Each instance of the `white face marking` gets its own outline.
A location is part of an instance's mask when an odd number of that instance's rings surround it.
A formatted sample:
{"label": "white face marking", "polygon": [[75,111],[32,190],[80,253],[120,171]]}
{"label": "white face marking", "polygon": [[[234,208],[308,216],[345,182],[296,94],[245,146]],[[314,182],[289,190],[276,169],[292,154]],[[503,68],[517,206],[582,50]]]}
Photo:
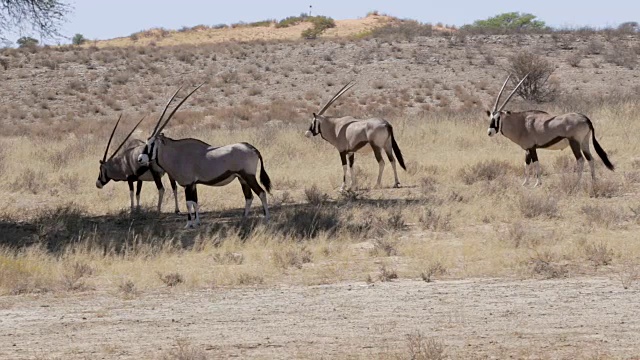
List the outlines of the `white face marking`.
{"label": "white face marking", "polygon": [[100,180],[97,180],[96,182],[96,186],[98,189],[102,189],[103,187],[102,182],[101,184]]}
{"label": "white face marking", "polygon": [[496,130],[493,128],[489,128],[488,131],[488,136],[490,136],[490,137],[496,134]]}
{"label": "white face marking", "polygon": [[138,157],[138,161],[141,165],[146,166],[148,166],[150,160],[148,155],[146,154],[140,154]]}
{"label": "white face marking", "polygon": [[311,135],[313,135],[311,131],[307,130],[305,133],[305,137],[309,138],[313,136]]}

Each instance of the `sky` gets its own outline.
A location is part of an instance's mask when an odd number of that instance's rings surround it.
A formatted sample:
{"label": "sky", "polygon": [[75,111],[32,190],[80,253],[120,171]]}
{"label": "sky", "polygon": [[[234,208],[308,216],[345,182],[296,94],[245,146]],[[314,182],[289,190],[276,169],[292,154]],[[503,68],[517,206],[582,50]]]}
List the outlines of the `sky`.
{"label": "sky", "polygon": [[[320,1],[268,0],[237,0],[215,1],[193,0],[69,0],[74,9],[61,32],[70,38],[78,32],[91,40],[127,36],[135,32],[155,27],[178,29],[184,26],[227,24],[241,22],[251,22],[269,19],[280,19],[309,11],[309,5],[312,5],[312,15],[325,15],[337,20],[363,17],[372,10],[398,17],[417,20],[424,23],[440,23],[460,26],[501,13],[515,11],[532,13],[552,27],[571,27],[586,26],[601,27],[614,26],[627,21],[640,21],[640,1],[628,0],[595,1],[591,0],[532,0],[528,1],[508,0],[443,0],[439,1],[403,0],[384,1],[380,0],[324,0]],[[62,39],[62,44],[70,41]]]}

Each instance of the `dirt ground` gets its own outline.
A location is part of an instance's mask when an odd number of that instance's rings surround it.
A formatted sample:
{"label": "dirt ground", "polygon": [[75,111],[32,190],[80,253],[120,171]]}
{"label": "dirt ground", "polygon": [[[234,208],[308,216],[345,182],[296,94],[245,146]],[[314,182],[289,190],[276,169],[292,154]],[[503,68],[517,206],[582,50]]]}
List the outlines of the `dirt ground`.
{"label": "dirt ground", "polygon": [[415,280],[405,280],[382,283],[345,283],[324,286],[222,289],[188,292],[159,292],[127,301],[108,293],[79,296],[34,295],[0,298],[0,358],[7,359],[101,359],[114,358],[127,359],[156,358],[182,342],[199,349],[211,358],[332,358],[409,357],[407,336],[419,333],[442,344],[449,358],[639,358],[640,352],[639,289],[623,289],[616,278],[574,278],[559,280],[510,280],[478,279],[429,283]]}

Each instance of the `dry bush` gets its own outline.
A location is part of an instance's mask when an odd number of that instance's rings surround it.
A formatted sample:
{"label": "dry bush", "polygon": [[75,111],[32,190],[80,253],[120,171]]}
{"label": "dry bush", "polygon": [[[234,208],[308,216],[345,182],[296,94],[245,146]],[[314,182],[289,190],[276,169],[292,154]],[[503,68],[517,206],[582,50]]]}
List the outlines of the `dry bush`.
{"label": "dry bush", "polygon": [[431,207],[425,207],[420,214],[418,219],[420,223],[423,227],[432,231],[449,231],[452,229],[451,222],[451,214],[449,213],[442,215],[440,211],[436,210]]}
{"label": "dry bush", "polygon": [[263,277],[259,275],[255,275],[243,272],[243,273],[238,274],[237,278],[236,279],[236,283],[239,285],[251,286],[252,285],[259,285],[264,283],[264,279]]}
{"label": "dry bush", "polygon": [[602,266],[610,265],[613,259],[614,253],[608,246],[604,241],[599,243],[590,243],[585,245],[584,249],[585,255],[588,260],[592,262],[595,268]]}
{"label": "dry bush", "polygon": [[625,188],[624,183],[616,178],[612,178],[600,176],[592,187],[591,190],[591,196],[597,198],[603,197],[604,198],[609,198],[621,196],[625,193]]}
{"label": "dry bush", "polygon": [[30,168],[27,168],[15,178],[11,186],[14,191],[18,191],[20,192],[25,191],[34,194],[38,194],[42,190],[46,188],[46,181],[47,177],[45,172],[42,170],[34,170]]}
{"label": "dry bush", "polygon": [[435,339],[427,339],[419,332],[407,335],[408,358],[412,360],[444,360],[448,358],[446,354],[444,343]]}
{"label": "dry bush", "polygon": [[122,295],[125,299],[131,299],[138,295],[139,293],[138,289],[137,289],[135,284],[131,279],[120,282],[118,285],[118,290]]}
{"label": "dry bush", "polygon": [[596,204],[592,205],[585,205],[581,208],[581,212],[583,213],[588,224],[596,224],[607,228],[611,228],[619,225],[626,220],[627,217],[622,209],[618,207],[614,207],[602,204]]}
{"label": "dry bush", "polygon": [[385,265],[381,265],[379,269],[378,279],[382,282],[387,282],[398,278],[398,276],[397,271],[393,268],[388,267]]}
{"label": "dry bush", "polygon": [[422,280],[426,282],[432,282],[434,276],[447,274],[446,273],[447,271],[440,261],[435,261],[430,263],[424,271],[422,271],[420,275]]}
{"label": "dry bush", "polygon": [[567,276],[567,271],[566,266],[558,264],[556,262],[553,255],[547,251],[543,252],[536,252],[534,256],[529,260],[531,272],[535,275],[539,275],[546,279],[559,278]]}
{"label": "dry bush", "polygon": [[86,228],[93,226],[86,221],[87,214],[72,203],[53,209],[48,209],[41,212],[33,222],[37,229],[33,239],[50,250],[56,252],[62,250],[66,246],[75,242]]}
{"label": "dry bush", "polygon": [[512,166],[505,161],[492,159],[490,160],[483,160],[473,165],[467,166],[459,170],[459,176],[466,185],[471,185],[477,182],[484,181],[491,181],[505,175]]}
{"label": "dry bush", "polygon": [[275,265],[279,268],[286,269],[292,267],[296,268],[301,269],[304,264],[312,262],[312,254],[306,247],[302,246],[298,246],[282,251],[277,250],[272,253],[272,259]]}
{"label": "dry bush", "polygon": [[181,274],[176,272],[173,273],[163,274],[159,272],[157,274],[159,278],[166,286],[170,287],[174,287],[184,282],[184,278]]}
{"label": "dry bush", "polygon": [[634,50],[623,44],[615,43],[610,50],[606,53],[605,58],[606,61],[612,64],[630,69],[634,69],[636,66],[638,61],[637,57],[639,56],[633,51]]}
{"label": "dry bush", "polygon": [[393,240],[388,237],[376,238],[378,239],[373,240],[373,247],[370,252],[370,256],[393,256],[397,255],[397,241]]}
{"label": "dry bush", "polygon": [[389,229],[392,230],[402,230],[406,228],[406,224],[402,211],[402,209],[398,208],[392,210],[387,219],[387,224]]}
{"label": "dry bush", "polygon": [[70,291],[86,290],[87,288],[82,279],[93,274],[94,271],[92,267],[85,263],[81,262],[76,262],[68,268],[63,275],[62,282],[65,290]]}
{"label": "dry bush", "polygon": [[309,188],[305,188],[305,197],[308,203],[312,205],[320,205],[324,203],[329,199],[329,195],[323,192],[314,184]]}
{"label": "dry bush", "polygon": [[549,194],[536,193],[523,193],[518,200],[518,206],[522,214],[526,218],[533,218],[542,217],[553,218],[558,217],[558,210],[557,199]]}
{"label": "dry bush", "polygon": [[508,241],[512,244],[514,248],[519,248],[523,247],[528,248],[535,248],[540,244],[541,240],[540,236],[533,231],[535,230],[525,223],[519,221],[509,225],[507,231],[506,236]]}
{"label": "dry bush", "polygon": [[517,94],[525,100],[540,102],[550,101],[554,99],[558,91],[557,88],[548,82],[550,76],[555,69],[553,64],[537,54],[527,51],[518,51],[517,53],[509,57],[509,66],[507,70],[516,77],[511,79],[513,88],[525,75],[530,74],[517,91]]}
{"label": "dry bush", "polygon": [[390,42],[397,41],[410,41],[419,36],[431,36],[433,32],[432,24],[422,24],[413,20],[401,20],[384,26],[375,28],[365,35],[370,37],[379,39]]}
{"label": "dry bush", "polygon": [[205,360],[209,359],[209,358],[205,351],[190,344],[188,340],[184,339],[178,339],[176,342],[175,348],[162,354],[159,358],[161,360]]}
{"label": "dry bush", "polygon": [[583,56],[582,54],[578,52],[575,52],[566,57],[566,63],[572,67],[579,67],[580,63],[583,58]]}
{"label": "dry bush", "polygon": [[628,289],[636,280],[640,279],[640,267],[637,263],[637,260],[628,260],[623,263],[622,267],[618,273],[618,277],[624,289]]}

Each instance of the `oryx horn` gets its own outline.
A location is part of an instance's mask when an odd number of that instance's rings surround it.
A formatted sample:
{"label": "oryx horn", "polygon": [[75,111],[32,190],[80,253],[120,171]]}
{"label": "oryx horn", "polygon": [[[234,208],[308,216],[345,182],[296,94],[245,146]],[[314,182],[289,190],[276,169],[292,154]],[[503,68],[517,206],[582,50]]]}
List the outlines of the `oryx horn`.
{"label": "oryx horn", "polygon": [[319,112],[317,115],[322,115],[338,98],[356,84],[355,83],[354,81],[351,81],[348,83],[333,96],[324,106]]}
{"label": "oryx horn", "polygon": [[527,78],[529,76],[529,72],[528,74],[526,74],[512,91],[500,108],[498,111],[502,111],[507,104],[515,93]]}
{"label": "oryx horn", "polygon": [[113,153],[110,157],[109,159],[111,159],[115,156],[125,143],[130,137],[144,119],[145,119],[146,115],[142,117],[142,118],[134,127],[121,143],[118,147]]}
{"label": "oryx horn", "polygon": [[203,83],[199,85],[183,98],[173,110],[169,115],[167,119],[162,126],[161,126],[156,130],[154,132],[152,136],[153,136],[161,132],[171,119],[176,112],[185,101],[197,90],[202,86],[205,84]]}
{"label": "oryx horn", "polygon": [[497,110],[499,101],[508,82],[510,80],[511,74],[509,74],[502,87],[497,97],[493,108],[493,112],[497,112],[495,111]]}
{"label": "oryx horn", "polygon": [[152,136],[155,134],[167,110],[172,101],[174,100],[178,93],[182,88],[182,85],[181,88],[180,86],[169,100],[165,106],[163,111],[160,116],[157,122],[151,135]]}
{"label": "oryx horn", "polygon": [[122,115],[121,113],[113,129],[109,139],[108,142],[108,143],[103,156],[102,162],[106,161],[106,159],[109,149],[112,139],[119,123],[122,117]]}

